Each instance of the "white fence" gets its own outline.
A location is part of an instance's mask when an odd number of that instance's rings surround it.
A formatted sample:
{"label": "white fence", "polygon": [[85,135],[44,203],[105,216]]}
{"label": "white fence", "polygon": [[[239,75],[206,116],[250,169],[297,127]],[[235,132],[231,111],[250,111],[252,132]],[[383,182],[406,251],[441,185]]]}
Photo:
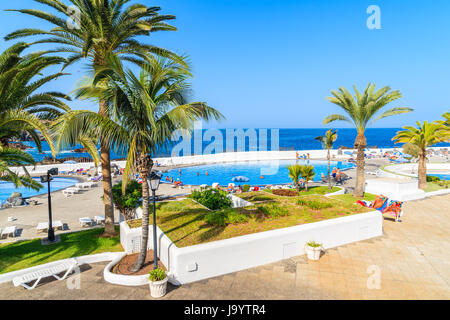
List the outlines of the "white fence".
{"label": "white fence", "polygon": [[[378,212],[370,212],[361,214],[281,229],[247,235],[183,248],[178,248],[158,227],[157,232],[159,257],[171,274],[171,282],[179,284],[189,283],[275,262],[304,254],[304,246],[306,242],[312,240],[322,243],[324,248],[327,249],[347,244],[380,236],[382,235],[382,215]],[[127,253],[133,253],[140,250],[141,228],[130,229],[125,222],[121,222],[121,242]],[[152,228],[149,228],[149,238],[148,249],[153,249]]]}

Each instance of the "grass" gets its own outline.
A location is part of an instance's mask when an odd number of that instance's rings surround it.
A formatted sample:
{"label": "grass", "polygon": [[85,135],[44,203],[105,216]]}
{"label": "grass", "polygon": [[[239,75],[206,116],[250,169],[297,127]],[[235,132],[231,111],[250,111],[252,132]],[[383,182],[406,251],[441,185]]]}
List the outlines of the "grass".
{"label": "grass", "polygon": [[427,185],[427,189],[426,187],[425,192],[430,192],[446,189],[449,189],[444,186],[445,185],[439,185],[438,183],[434,182],[428,182]]}
{"label": "grass", "polygon": [[0,274],[14,271],[39,265],[58,260],[74,257],[105,252],[116,252],[123,251],[119,237],[111,238],[103,238],[98,236],[103,232],[103,228],[65,234],[60,234],[61,242],[53,245],[43,246],[40,239],[29,240],[0,245]]}
{"label": "grass", "polygon": [[[260,191],[240,194],[240,197],[255,204],[254,205],[242,208],[218,210],[212,213],[216,216],[211,216],[212,212],[197,204],[189,199],[178,201],[157,203],[157,224],[166,235],[179,247],[183,247],[256,233],[326,220],[370,211],[366,208],[342,201],[325,197],[321,195],[307,195],[299,197],[285,197],[273,195],[267,192]],[[140,219],[129,223],[130,227],[139,227],[141,223]],[[299,199],[310,201],[306,204],[297,204]],[[152,221],[152,208],[150,208],[150,221]],[[312,209],[307,204],[312,204],[313,208],[324,208],[322,209]]]}
{"label": "grass", "polygon": [[[299,195],[312,195],[316,194],[323,195],[336,192],[342,189],[338,187],[332,187],[331,191],[328,187],[329,186],[313,186],[308,188],[308,191],[304,191],[304,189],[300,191]],[[265,189],[263,190],[271,194],[273,191],[274,190]]]}
{"label": "grass", "polygon": [[368,193],[365,193],[364,197],[362,198],[363,199],[354,197],[352,194],[348,194],[332,196],[331,198],[337,199],[348,204],[354,204],[359,200],[374,201],[376,196],[376,195]]}

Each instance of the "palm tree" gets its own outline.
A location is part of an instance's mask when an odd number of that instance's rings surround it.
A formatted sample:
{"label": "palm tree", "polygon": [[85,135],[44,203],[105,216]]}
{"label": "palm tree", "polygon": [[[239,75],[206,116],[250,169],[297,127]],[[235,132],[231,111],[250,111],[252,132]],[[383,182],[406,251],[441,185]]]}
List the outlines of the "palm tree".
{"label": "palm tree", "polygon": [[287,167],[289,175],[290,178],[292,179],[297,190],[298,191],[300,191],[299,180],[301,176],[301,165],[295,164]]}
{"label": "palm tree", "polygon": [[314,167],[315,166],[307,165],[301,165],[300,168],[301,175],[302,177],[305,181],[305,191],[308,191],[308,185],[309,181],[313,180],[314,176],[315,176]]}
{"label": "palm tree", "polygon": [[[40,190],[43,186],[36,181],[32,179],[25,167],[27,165],[34,165],[35,162],[32,156],[25,152],[15,148],[0,146],[0,180],[3,181],[12,182],[16,187],[23,187],[30,188],[36,190]],[[11,167],[22,167],[26,174],[22,175],[17,174]]]}
{"label": "palm tree", "polygon": [[[173,15],[159,15],[160,7],[151,7],[141,4],[128,4],[131,0],[70,0],[71,7],[59,0],[34,0],[57,11],[58,15],[43,11],[30,9],[12,10],[36,17],[50,23],[56,27],[49,31],[29,28],[16,31],[6,36],[6,40],[14,39],[32,36],[42,36],[43,38],[32,43],[37,44],[47,43],[53,46],[57,44],[62,45],[46,52],[69,53],[65,66],[84,59],[88,58],[93,69],[100,68],[107,65],[108,57],[112,55],[120,56],[122,60],[142,65],[143,60],[151,53],[178,59],[176,55],[167,50],[151,45],[140,42],[138,36],[149,36],[152,32],[165,31],[173,31],[177,29],[164,21],[175,19]],[[105,214],[105,236],[115,236],[111,173],[109,142],[101,135],[100,144],[104,194]],[[107,103],[100,98],[99,103],[99,115],[108,115]],[[79,13],[79,19],[75,16]]]}
{"label": "palm tree", "polygon": [[48,123],[70,108],[62,100],[70,100],[67,95],[57,92],[37,92],[42,87],[58,77],[63,76],[63,73],[58,73],[45,76],[41,74],[44,69],[63,63],[64,59],[56,57],[43,56],[42,52],[38,52],[21,56],[22,52],[30,46],[23,43],[17,43],[4,51],[0,56],[0,141],[2,146],[8,146],[8,141],[12,138],[20,138],[24,132],[28,133],[34,141],[40,152],[42,147],[38,131],[42,134],[48,142],[52,152],[55,156],[55,149],[52,142],[51,135],[48,129]]}
{"label": "palm tree", "polygon": [[361,198],[364,194],[364,169],[365,163],[364,154],[364,150],[367,144],[365,135],[365,131],[369,125],[376,121],[391,116],[411,112],[413,109],[406,107],[391,108],[376,116],[378,112],[390,103],[402,97],[400,91],[391,91],[391,87],[385,87],[376,91],[376,85],[369,83],[362,95],[354,85],[355,97],[346,89],[342,87],[337,91],[333,90],[331,93],[334,97],[328,97],[327,100],[337,105],[344,110],[345,115],[339,114],[334,114],[327,117],[323,123],[326,124],[336,121],[344,121],[353,125],[357,131],[357,136],[355,142],[355,147],[357,150],[357,179],[355,189],[353,195]]}
{"label": "palm tree", "polygon": [[[442,121],[442,124],[445,126],[447,133],[450,132],[450,112],[445,112],[447,113],[443,114],[443,118],[446,120]],[[446,142],[449,142],[448,138]]]}
{"label": "palm tree", "polygon": [[[168,145],[173,134],[180,129],[191,129],[194,121],[199,120],[221,119],[223,115],[203,102],[189,103],[185,97],[190,87],[186,81],[191,76],[188,68],[183,64],[169,60],[156,58],[149,55],[148,62],[142,66],[139,77],[129,70],[124,70],[120,60],[116,57],[112,57],[108,67],[97,70],[91,85],[80,87],[75,96],[83,98],[95,98],[100,96],[104,97],[111,113],[109,120],[105,117],[101,118],[97,115],[87,111],[76,111],[66,123],[67,131],[62,134],[62,138],[76,135],[77,128],[83,128],[84,124],[89,123],[96,127],[102,127],[102,132],[107,134],[108,141],[122,152],[126,149],[128,153],[122,186],[124,192],[132,175],[137,172],[142,180],[143,213],[142,222],[142,240],[140,254],[136,263],[133,267],[134,273],[143,267],[147,252],[149,217],[149,188],[146,182],[151,172],[153,164],[151,155],[155,153],[157,149]],[[108,79],[107,84],[98,79]]]}
{"label": "palm tree", "polygon": [[327,163],[328,161],[327,170],[327,177],[328,185],[330,190],[332,189],[330,173],[330,151],[333,147],[334,142],[336,141],[338,137],[336,129],[335,131],[334,131],[330,129],[326,132],[324,136],[319,136],[314,139],[317,140],[321,142],[323,147],[323,148],[327,150]]}
{"label": "palm tree", "polygon": [[403,127],[404,131],[399,131],[396,136],[392,140],[396,143],[410,143],[419,147],[420,149],[418,159],[419,157],[418,168],[418,187],[424,191],[427,187],[427,171],[426,166],[427,148],[432,146],[449,138],[449,134],[443,125],[437,121],[429,123],[425,120],[422,125],[418,120],[417,127],[409,126]]}

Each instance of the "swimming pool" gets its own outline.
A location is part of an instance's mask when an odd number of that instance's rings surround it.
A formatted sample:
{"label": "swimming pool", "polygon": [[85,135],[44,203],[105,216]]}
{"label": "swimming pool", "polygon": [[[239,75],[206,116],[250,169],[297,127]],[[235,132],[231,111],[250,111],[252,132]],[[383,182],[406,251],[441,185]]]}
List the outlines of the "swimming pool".
{"label": "swimming pool", "polygon": [[[22,187],[16,189],[13,184],[9,182],[0,182],[0,201],[5,201],[9,197],[10,197],[13,192],[20,192],[24,198],[26,198],[38,195],[47,193],[47,184],[45,183],[43,188],[38,191]],[[69,178],[64,178],[54,177],[51,183],[51,192],[56,191],[67,188],[76,184],[78,181],[77,179]],[[33,179],[40,182],[40,178],[38,177]]]}
{"label": "swimming pool", "polygon": [[[179,178],[184,184],[197,185],[217,183],[226,187],[229,183],[235,183],[235,185],[244,184],[255,185],[284,184],[293,182],[288,175],[287,166],[297,163],[302,165],[309,164],[315,167],[315,174],[314,181],[321,181],[321,173],[327,175],[327,161],[307,160],[281,160],[279,161],[262,161],[238,162],[206,165],[182,168],[180,174],[178,169],[171,170],[163,174],[162,181],[166,183],[166,177],[172,177],[175,181]],[[352,163],[331,161],[331,171],[334,166],[343,170],[355,167]],[[243,176],[251,179],[247,182],[233,182],[232,179],[238,176]]]}

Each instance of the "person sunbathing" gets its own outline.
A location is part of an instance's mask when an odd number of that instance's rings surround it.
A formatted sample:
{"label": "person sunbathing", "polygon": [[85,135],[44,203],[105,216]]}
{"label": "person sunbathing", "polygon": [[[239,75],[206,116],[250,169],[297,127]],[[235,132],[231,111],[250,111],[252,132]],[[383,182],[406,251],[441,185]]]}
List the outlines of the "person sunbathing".
{"label": "person sunbathing", "polygon": [[342,182],[341,171],[338,169],[335,176],[337,182],[341,183]]}
{"label": "person sunbathing", "polygon": [[335,166],[332,171],[332,177],[335,178],[337,173],[337,169]]}

